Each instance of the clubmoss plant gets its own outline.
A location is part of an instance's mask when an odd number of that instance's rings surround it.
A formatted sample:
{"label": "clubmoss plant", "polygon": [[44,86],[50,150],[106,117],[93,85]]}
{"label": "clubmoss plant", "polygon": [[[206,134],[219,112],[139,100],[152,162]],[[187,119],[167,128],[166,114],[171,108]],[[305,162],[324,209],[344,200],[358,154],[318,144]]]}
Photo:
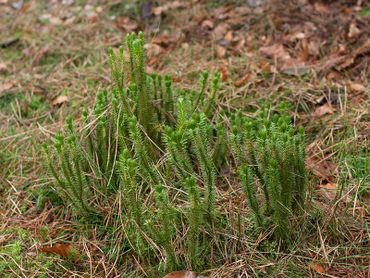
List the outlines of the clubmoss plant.
{"label": "clubmoss plant", "polygon": [[[215,225],[215,215],[216,185],[218,174],[217,166],[221,166],[223,161],[225,129],[221,122],[214,123],[210,116],[216,107],[219,73],[214,76],[209,94],[206,93],[209,76],[208,72],[203,73],[200,91],[185,93],[174,89],[170,76],[148,75],[145,71],[145,55],[142,34],[137,35],[131,34],[126,37],[124,45],[118,49],[118,54],[112,49],[107,50],[112,73],[113,85],[111,93],[105,90],[98,93],[95,104],[92,111],[84,110],[82,114],[82,127],[76,125],[71,117],[67,119],[65,131],[55,136],[54,152],[44,145],[50,171],[54,178],[55,189],[65,202],[72,206],[77,217],[83,217],[85,222],[97,221],[111,228],[117,236],[113,240],[111,255],[117,258],[128,248],[145,264],[154,265],[164,258],[164,269],[173,270],[179,266],[180,256],[178,246],[171,244],[176,238],[181,219],[189,228],[189,232],[182,240],[189,251],[189,261],[191,265],[196,264],[197,258],[209,252],[210,240],[204,233],[204,225],[207,221],[208,227]],[[175,193],[174,188],[182,192],[174,203],[184,202],[186,206],[182,209],[174,210],[171,199]]]}
{"label": "clubmoss plant", "polygon": [[196,180],[194,176],[186,178],[185,182],[187,187],[188,195],[189,208],[187,213],[189,230],[188,231],[188,237],[187,248],[189,256],[190,264],[196,269],[200,265],[199,256],[201,254],[200,245],[202,230],[204,226],[204,216],[203,209],[200,196],[200,190],[196,183]]}
{"label": "clubmoss plant", "polygon": [[257,227],[264,227],[271,221],[276,225],[275,235],[280,239],[288,239],[289,235],[290,219],[295,213],[303,210],[306,199],[307,191],[307,173],[305,167],[305,154],[304,133],[302,128],[295,132],[288,116],[275,114],[270,116],[268,111],[263,109],[257,119],[252,120],[242,117],[239,113],[235,118],[231,140],[233,152],[236,162],[239,166],[241,175],[243,188],[256,221]]}
{"label": "clubmoss plant", "polygon": [[218,90],[220,86],[220,74],[215,74],[208,89],[209,72],[202,73],[199,91],[185,91],[174,89],[170,76],[148,75],[145,71],[144,41],[142,35],[130,34],[116,54],[112,48],[108,51],[113,83],[111,91],[104,90],[98,93],[92,111],[84,110],[82,114],[82,127],[71,118],[67,118],[65,130],[54,137],[54,150],[44,146],[50,171],[54,179],[54,188],[66,205],[71,206],[77,219],[86,223],[104,226],[110,243],[108,254],[114,261],[123,263],[122,254],[128,254],[145,267],[144,272],[153,276],[183,267],[199,270],[219,264],[226,258],[224,251],[234,239],[225,238],[230,231],[227,214],[223,213],[219,195],[223,181],[220,169],[230,164],[230,143],[237,164],[241,172],[243,188],[255,217],[257,226],[262,227],[272,221],[276,227],[276,235],[283,239],[292,213],[303,208],[306,195],[306,176],[304,166],[304,153],[303,134],[296,133],[286,117],[270,116],[266,113],[252,121],[237,114],[234,118],[231,136],[226,124],[228,115],[218,113]]}

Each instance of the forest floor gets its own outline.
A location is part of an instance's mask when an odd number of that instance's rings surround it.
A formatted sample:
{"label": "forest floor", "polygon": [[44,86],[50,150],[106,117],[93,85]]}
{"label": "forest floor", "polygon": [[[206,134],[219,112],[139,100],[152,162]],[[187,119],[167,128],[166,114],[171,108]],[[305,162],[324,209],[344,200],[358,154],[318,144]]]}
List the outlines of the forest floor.
{"label": "forest floor", "polygon": [[[22,1],[0,0],[0,272],[8,277],[90,277],[119,276],[120,267],[109,261],[105,254],[105,242],[99,240],[96,229],[76,224],[68,211],[60,204],[50,188],[50,181],[41,147],[41,143],[50,143],[53,135],[63,127],[68,114],[80,120],[83,107],[91,107],[98,90],[111,87],[111,77],[106,51],[108,47],[118,48],[127,32],[143,31],[147,42],[147,71],[169,74],[175,83],[187,88],[198,85],[198,74],[203,71],[220,72],[222,76],[221,105],[228,109],[240,108],[246,105],[259,107],[262,101],[269,99],[274,106],[284,102],[289,103],[295,126],[305,126],[307,137],[307,166],[311,174],[312,200],[315,207],[321,208],[326,221],[319,227],[320,237],[316,245],[307,244],[290,253],[282,253],[266,256],[255,250],[236,261],[226,262],[224,266],[203,272],[210,277],[233,277],[234,273],[242,273],[247,277],[370,277],[370,217],[369,139],[370,49],[370,6],[360,0],[326,1],[295,0],[247,1],[238,0],[180,1],[107,1],[70,0],[56,1]],[[41,252],[40,247],[62,242],[74,245],[87,260],[75,262],[56,255]]]}

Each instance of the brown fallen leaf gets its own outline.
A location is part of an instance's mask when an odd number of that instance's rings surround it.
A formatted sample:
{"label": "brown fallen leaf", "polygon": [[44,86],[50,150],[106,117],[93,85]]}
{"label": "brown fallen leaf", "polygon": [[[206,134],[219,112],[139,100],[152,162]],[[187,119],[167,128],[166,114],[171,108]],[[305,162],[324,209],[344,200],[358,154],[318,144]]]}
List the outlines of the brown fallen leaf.
{"label": "brown fallen leaf", "polygon": [[242,77],[235,81],[234,84],[236,87],[240,87],[244,85],[250,80],[252,75],[249,73],[246,74]]}
{"label": "brown fallen leaf", "polygon": [[310,269],[316,272],[317,273],[318,273],[322,274],[326,272],[324,267],[320,264],[316,263],[311,263],[308,265],[309,269]]}
{"label": "brown fallen leaf", "polygon": [[171,76],[171,78],[172,82],[177,83],[181,82],[182,78],[179,76],[173,76],[175,75]]}
{"label": "brown fallen leaf", "polygon": [[314,7],[317,12],[322,13],[329,13],[330,11],[329,7],[328,6],[324,4],[319,2],[315,2]]}
{"label": "brown fallen leaf", "polygon": [[87,18],[89,23],[94,24],[96,23],[98,18],[98,14],[94,11],[89,11],[86,15]]}
{"label": "brown fallen leaf", "polygon": [[168,3],[161,6],[153,7],[152,9],[152,13],[157,16],[159,16],[166,12],[167,11],[171,9],[182,8],[180,7],[185,7],[187,6],[185,2],[181,2],[176,0],[174,1],[169,1]]}
{"label": "brown fallen leaf", "polygon": [[312,171],[312,173],[322,181],[330,181],[334,180],[337,173],[338,169],[337,165],[329,161],[325,160],[319,160],[312,157],[308,157],[306,160],[306,165],[308,169]]}
{"label": "brown fallen leaf", "polygon": [[[339,188],[337,183],[333,183],[329,182],[329,183],[319,185],[318,187],[319,189],[318,191],[319,195],[323,196],[323,197],[331,202],[335,200],[337,196],[337,192]],[[352,200],[351,199],[348,195],[343,195],[345,196],[341,196],[340,200],[343,202],[348,203]]]}
{"label": "brown fallen leaf", "polygon": [[224,37],[224,38],[227,42],[231,42],[233,39],[234,38],[233,33],[232,31],[228,31]]}
{"label": "brown fallen leaf", "polygon": [[77,250],[70,244],[55,244],[54,246],[48,247],[44,247],[40,248],[40,251],[44,253],[55,254],[56,254],[64,258],[67,258],[72,256],[72,258],[76,259],[78,254]]}
{"label": "brown fallen leaf", "polygon": [[225,5],[223,5],[218,8],[214,9],[212,12],[213,17],[218,20],[224,20],[229,18],[230,16],[229,12],[232,11],[233,11],[233,7],[229,5],[223,6]]}
{"label": "brown fallen leaf", "polygon": [[226,48],[222,46],[218,45],[216,45],[215,48],[216,54],[218,58],[224,58],[226,54]]}
{"label": "brown fallen leaf", "polygon": [[329,82],[333,82],[341,80],[343,77],[339,72],[335,71],[333,71],[329,72],[326,76],[326,80]]}
{"label": "brown fallen leaf", "polygon": [[227,32],[231,29],[230,25],[224,22],[223,22],[219,24],[213,29],[212,34],[214,40],[218,40],[223,39]]}
{"label": "brown fallen leaf", "polygon": [[338,174],[338,165],[334,163],[322,153],[320,148],[318,146],[316,140],[307,146],[307,157],[305,162],[307,169],[312,170],[310,171],[324,183],[327,182],[333,183],[335,181]]}
{"label": "brown fallen leaf", "polygon": [[219,67],[219,71],[221,74],[221,81],[224,82],[228,79],[229,74],[228,70],[225,66],[221,66]]}
{"label": "brown fallen leaf", "polygon": [[361,30],[357,27],[356,22],[351,22],[347,36],[347,37],[349,40],[353,39],[357,37],[361,34]]}
{"label": "brown fallen leaf", "polygon": [[11,7],[7,5],[6,6],[4,5],[0,5],[0,14],[4,14],[3,15],[11,13],[12,11]]}
{"label": "brown fallen leaf", "polygon": [[159,45],[162,47],[167,47],[172,43],[176,40],[175,39],[170,37],[171,36],[165,35],[157,35],[152,39],[151,43]]}
{"label": "brown fallen leaf", "polygon": [[164,278],[195,278],[200,277],[202,276],[198,276],[195,272],[191,271],[174,271],[176,272],[172,272],[163,277]]}
{"label": "brown fallen leaf", "polygon": [[337,66],[338,70],[342,70],[352,65],[358,56],[368,54],[370,51],[370,38],[369,38],[359,47],[346,56],[341,56],[339,60],[334,66]]}
{"label": "brown fallen leaf", "polygon": [[338,185],[335,183],[328,183],[320,185],[320,188],[328,190],[336,190]]}
{"label": "brown fallen leaf", "polygon": [[132,32],[137,30],[138,28],[139,27],[137,22],[133,20],[126,16],[121,16],[117,18],[115,22],[115,26],[119,29],[126,32]]}
{"label": "brown fallen leaf", "polygon": [[289,53],[287,52],[282,44],[273,44],[273,45],[261,47],[259,50],[260,55],[264,57],[269,58],[281,60],[286,60],[291,59],[291,57]]}
{"label": "brown fallen leaf", "polygon": [[148,43],[144,45],[144,49],[146,50],[146,53],[148,57],[154,57],[159,55],[164,52],[164,49],[160,46],[157,44],[152,43]]}
{"label": "brown fallen leaf", "polygon": [[4,83],[0,84],[0,93],[5,92],[10,89],[14,86],[13,82],[9,81],[5,81]]}
{"label": "brown fallen leaf", "polygon": [[58,106],[63,104],[69,102],[69,98],[67,96],[63,95],[59,96],[52,102],[53,107],[54,106]]}
{"label": "brown fallen leaf", "polygon": [[240,16],[246,15],[251,13],[252,11],[249,7],[241,5],[237,7],[232,11],[237,15]]}
{"label": "brown fallen leaf", "polygon": [[181,44],[181,48],[185,49],[185,50],[189,49],[189,43],[185,42]]}
{"label": "brown fallen leaf", "polygon": [[346,45],[342,44],[339,44],[338,47],[338,54],[343,55],[348,53],[348,49]]}
{"label": "brown fallen leaf", "polygon": [[[153,70],[159,66],[162,62],[162,57],[160,56],[157,56],[153,57],[149,59],[148,60],[147,66]],[[151,72],[149,73],[153,73],[155,72]]]}
{"label": "brown fallen leaf", "polygon": [[7,70],[7,64],[3,62],[0,62],[0,73],[5,73]]}
{"label": "brown fallen leaf", "polygon": [[301,43],[302,45],[302,60],[306,62],[307,60],[308,62],[309,56],[309,42],[307,38],[303,38]]}
{"label": "brown fallen leaf", "polygon": [[209,19],[206,19],[202,21],[200,25],[202,29],[211,30],[214,28],[214,23],[213,21]]}
{"label": "brown fallen leaf", "polygon": [[258,65],[255,65],[251,64],[256,71],[258,73],[262,72],[269,73],[277,73],[277,72],[276,68],[265,60],[261,59],[260,58]]}
{"label": "brown fallen leaf", "polygon": [[359,83],[349,82],[348,83],[348,87],[351,92],[364,92],[366,90],[365,86]]}
{"label": "brown fallen leaf", "polygon": [[313,118],[318,118],[322,117],[326,115],[330,115],[334,113],[335,112],[335,108],[334,108],[328,103],[325,104],[316,108],[314,112],[312,114]]}
{"label": "brown fallen leaf", "polygon": [[159,6],[157,7],[153,7],[151,12],[153,12],[151,13],[157,16],[159,16],[163,13],[169,9],[165,6]]}
{"label": "brown fallen leaf", "polygon": [[28,12],[32,7],[35,3],[29,2],[28,3],[24,3],[22,7],[19,12],[22,14],[24,14]]}
{"label": "brown fallen leaf", "polygon": [[284,41],[289,42],[293,42],[297,40],[301,40],[306,38],[307,37],[305,33],[301,31],[296,31],[294,32],[289,34],[283,37]]}
{"label": "brown fallen leaf", "polygon": [[339,186],[335,183],[330,183],[330,182],[328,183],[319,185],[319,187],[318,194],[322,196],[325,199],[330,201],[330,202],[334,201],[336,196],[337,196],[337,186]]}

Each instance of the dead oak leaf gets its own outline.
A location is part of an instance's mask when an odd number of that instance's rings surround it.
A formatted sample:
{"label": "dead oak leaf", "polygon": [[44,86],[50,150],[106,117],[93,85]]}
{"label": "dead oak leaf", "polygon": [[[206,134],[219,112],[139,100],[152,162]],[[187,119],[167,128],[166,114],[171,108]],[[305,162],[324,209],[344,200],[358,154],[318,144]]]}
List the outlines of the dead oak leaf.
{"label": "dead oak leaf", "polygon": [[327,77],[325,77],[328,82],[336,82],[343,79],[343,78],[342,74],[336,71],[332,71],[330,72],[325,76]]}
{"label": "dead oak leaf", "polygon": [[232,6],[225,6],[223,5],[218,8],[214,9],[212,12],[213,17],[218,20],[224,20],[230,18],[230,12],[234,12],[234,10]]}
{"label": "dead oak leaf", "polygon": [[294,32],[284,36],[284,41],[289,42],[293,42],[297,40],[301,40],[307,37],[305,33],[301,31],[296,31]]}
{"label": "dead oak leaf", "polygon": [[313,118],[320,118],[326,115],[330,115],[334,113],[336,110],[328,103],[325,104],[316,108],[314,112],[312,114]]}
{"label": "dead oak leaf", "polygon": [[234,35],[233,37],[233,32],[232,31],[228,31],[224,37],[224,41],[225,39],[228,43],[229,42],[233,41]]}
{"label": "dead oak leaf", "polygon": [[361,34],[361,31],[357,26],[355,22],[352,22],[349,27],[349,31],[348,32],[347,37],[349,40],[353,39],[357,37]]}
{"label": "dead oak leaf", "polygon": [[132,32],[137,30],[138,28],[139,27],[137,22],[133,20],[126,16],[121,16],[117,18],[115,22],[115,26],[119,29],[126,32]]}
{"label": "dead oak leaf", "polygon": [[9,81],[5,81],[4,83],[0,84],[0,93],[1,93],[5,92],[9,90],[14,86],[13,82]]}
{"label": "dead oak leaf", "polygon": [[67,96],[63,95],[59,96],[52,102],[53,107],[54,106],[58,106],[63,104],[69,102],[69,98]]}
{"label": "dead oak leaf", "polygon": [[325,184],[319,185],[319,189],[318,193],[323,197],[328,200],[331,201],[335,200],[337,193],[337,184],[335,183],[327,183]]}
{"label": "dead oak leaf", "polygon": [[[329,201],[332,202],[337,198],[337,194],[339,189],[338,185],[339,184],[330,182],[328,183],[322,184],[318,186],[318,191],[319,195],[320,195]],[[351,200],[350,196],[346,194],[342,196],[341,195],[340,201],[345,203],[349,203]]]}
{"label": "dead oak leaf", "polygon": [[324,267],[321,264],[317,263],[311,263],[308,265],[309,269],[310,269],[316,272],[317,273],[324,274],[326,272]]}
{"label": "dead oak leaf", "polygon": [[246,74],[240,78],[235,81],[234,84],[236,87],[240,87],[244,86],[251,78],[253,76],[249,73]]}
{"label": "dead oak leaf", "polygon": [[309,42],[307,38],[305,38],[301,41],[302,49],[302,60],[304,61],[308,61],[310,53],[309,50]]}
{"label": "dead oak leaf", "polygon": [[160,54],[164,52],[164,50],[160,45],[152,43],[148,43],[144,45],[144,48],[147,52],[147,56],[150,57],[155,57],[160,55]]}
{"label": "dead oak leaf", "polygon": [[64,258],[71,258],[76,260],[78,257],[78,251],[70,244],[60,244],[58,243],[53,246],[49,247],[44,247],[40,248],[40,251],[43,253],[56,254]]}
{"label": "dead oak leaf", "polygon": [[350,55],[340,57],[341,59],[333,66],[337,66],[338,70],[342,70],[352,65],[357,57],[359,56],[368,54],[370,51],[370,38],[369,38],[359,47],[353,51],[352,51]]}
{"label": "dead oak leaf", "polygon": [[262,59],[260,59],[258,63],[258,64],[251,63],[251,69],[253,69],[257,72],[256,73],[266,72],[264,73],[277,73],[277,69],[267,61]]}
{"label": "dead oak leaf", "polygon": [[336,190],[338,185],[335,183],[328,183],[320,185],[320,189],[321,188],[328,190]]}
{"label": "dead oak leaf", "polygon": [[161,6],[153,7],[152,9],[152,13],[157,16],[159,16],[171,9],[173,9],[182,8],[187,6],[186,3],[178,1],[174,0],[176,1],[169,1],[168,3]]}
{"label": "dead oak leaf", "polygon": [[317,12],[322,13],[328,13],[330,12],[330,8],[326,5],[322,3],[318,2],[315,2],[314,7]]}
{"label": "dead oak leaf", "polygon": [[216,55],[217,57],[222,59],[223,58],[226,56],[226,48],[222,46],[218,45],[216,45],[215,48]]}
{"label": "dead oak leaf", "polygon": [[181,76],[178,75],[174,76],[176,75],[172,75],[171,78],[172,82],[177,83],[181,82],[182,80]]}
{"label": "dead oak leaf", "polygon": [[350,91],[351,92],[357,93],[358,92],[364,92],[366,90],[365,86],[359,83],[349,82],[347,83],[349,84],[347,84]]}
{"label": "dead oak leaf", "polygon": [[202,21],[200,25],[202,29],[211,30],[214,28],[214,23],[213,21],[209,19],[206,19]]}
{"label": "dead oak leaf", "polygon": [[338,173],[338,166],[329,160],[327,159],[320,159],[312,155],[309,155],[306,159],[306,167],[317,177],[322,181],[333,181]]}
{"label": "dead oak leaf", "polygon": [[218,40],[223,39],[226,34],[231,28],[229,24],[222,22],[216,26],[212,32],[212,35],[214,40]]}
{"label": "dead oak leaf", "polygon": [[224,82],[228,79],[229,73],[228,68],[227,70],[226,66],[221,66],[219,67],[219,71],[221,74],[221,81]]}
{"label": "dead oak leaf", "polygon": [[172,43],[176,40],[175,39],[167,35],[157,35],[152,39],[151,43],[159,45],[162,47],[167,47]]}
{"label": "dead oak leaf", "polygon": [[260,55],[267,58],[282,60],[287,60],[291,59],[291,57],[289,53],[287,52],[282,44],[273,44],[273,45],[261,47],[259,50]]}

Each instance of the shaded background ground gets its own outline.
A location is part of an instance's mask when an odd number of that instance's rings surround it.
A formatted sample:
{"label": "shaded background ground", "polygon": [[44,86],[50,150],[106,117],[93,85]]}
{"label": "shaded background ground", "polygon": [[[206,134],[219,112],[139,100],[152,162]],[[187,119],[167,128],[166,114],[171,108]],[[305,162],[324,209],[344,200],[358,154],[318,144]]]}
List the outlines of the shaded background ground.
{"label": "shaded background ground", "polygon": [[[206,69],[221,72],[223,81],[220,106],[230,109],[256,107],[269,98],[275,106],[284,101],[289,106],[295,123],[306,127],[308,150],[307,166],[312,172],[313,197],[315,206],[321,207],[327,220],[321,227],[321,236],[316,245],[309,245],[289,254],[264,254],[254,250],[221,268],[205,273],[220,278],[235,270],[258,276],[300,277],[324,274],[339,277],[364,277],[368,276],[369,246],[368,216],[369,212],[369,101],[370,24],[369,9],[365,1],[237,1],[143,1],[19,1],[1,0],[0,5],[0,180],[1,200],[0,269],[11,275],[30,277],[34,276],[81,275],[100,277],[122,273],[119,267],[112,264],[104,254],[108,244],[98,236],[102,232],[96,229],[81,231],[57,202],[54,193],[49,188],[51,182],[46,172],[40,144],[49,141],[53,134],[63,126],[66,115],[81,116],[81,106],[90,107],[99,89],[110,87],[111,76],[107,63],[106,48],[120,46],[126,32],[143,30],[147,40],[148,72],[158,72],[170,74],[174,82],[181,82],[190,88],[197,83],[198,73]],[[65,241],[76,246],[87,258],[81,262],[71,262],[39,252],[39,246]]]}

